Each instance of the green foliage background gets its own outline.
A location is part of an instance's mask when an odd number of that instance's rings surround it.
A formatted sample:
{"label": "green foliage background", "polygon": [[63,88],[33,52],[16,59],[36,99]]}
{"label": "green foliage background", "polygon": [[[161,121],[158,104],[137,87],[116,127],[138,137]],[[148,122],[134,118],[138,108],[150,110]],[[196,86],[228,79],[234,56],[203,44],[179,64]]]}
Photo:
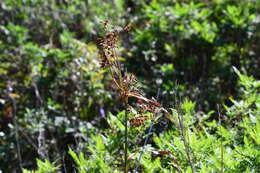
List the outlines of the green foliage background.
{"label": "green foliage background", "polygon": [[[124,130],[122,106],[119,99],[113,91],[107,72],[100,69],[98,50],[95,42],[104,32],[99,21],[106,20],[122,28],[128,24],[132,27],[129,33],[121,34],[119,48],[125,69],[137,75],[144,93],[149,97],[155,97],[159,92],[159,101],[165,106],[172,109],[172,119],[182,119],[184,129],[180,129],[180,124],[169,124],[167,129],[155,128],[152,140],[143,149],[142,144],[150,124],[145,127],[131,128],[129,133],[129,151],[131,155],[129,170],[133,170],[140,161],[139,172],[191,172],[193,168],[198,172],[256,172],[260,170],[260,82],[260,4],[258,0],[209,0],[86,0],[1,0],[0,5],[0,171],[6,172],[35,170],[40,173],[64,171],[71,172],[122,172]],[[191,164],[186,153],[183,138],[187,139],[192,160]],[[159,155],[160,151],[166,151],[172,153],[167,155]],[[138,159],[143,150],[142,159]]]}

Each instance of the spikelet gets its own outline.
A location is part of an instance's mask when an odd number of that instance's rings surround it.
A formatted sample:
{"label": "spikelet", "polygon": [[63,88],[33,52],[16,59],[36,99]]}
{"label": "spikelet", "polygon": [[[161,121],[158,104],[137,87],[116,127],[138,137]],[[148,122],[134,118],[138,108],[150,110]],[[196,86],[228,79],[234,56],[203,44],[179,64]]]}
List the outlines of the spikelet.
{"label": "spikelet", "polygon": [[129,119],[130,125],[134,127],[145,126],[145,120],[149,119],[148,118],[148,116],[145,116],[144,115],[135,117]]}

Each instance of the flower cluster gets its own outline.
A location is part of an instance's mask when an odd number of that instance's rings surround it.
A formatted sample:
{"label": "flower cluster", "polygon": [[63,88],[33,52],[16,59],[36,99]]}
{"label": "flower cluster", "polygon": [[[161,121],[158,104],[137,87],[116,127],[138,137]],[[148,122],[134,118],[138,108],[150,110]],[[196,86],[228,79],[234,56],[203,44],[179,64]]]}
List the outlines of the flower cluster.
{"label": "flower cluster", "polygon": [[[137,79],[135,75],[130,73],[124,73],[121,65],[116,51],[117,47],[118,37],[120,32],[127,32],[130,30],[129,27],[125,27],[122,31],[120,31],[114,27],[110,29],[108,26],[108,20],[104,22],[104,28],[106,32],[103,38],[99,39],[100,52],[101,62],[101,68],[108,68],[111,76],[118,92],[126,107],[131,107],[128,103],[128,98],[132,97],[136,99],[139,110],[138,116],[130,119],[130,124],[133,126],[138,126],[145,125],[143,121],[149,118],[143,115],[145,112],[149,112],[155,115],[159,112],[163,112],[169,115],[168,111],[161,106],[155,99],[149,99],[144,96],[139,90],[137,83]],[[155,117],[154,115],[153,119],[159,119]]]}

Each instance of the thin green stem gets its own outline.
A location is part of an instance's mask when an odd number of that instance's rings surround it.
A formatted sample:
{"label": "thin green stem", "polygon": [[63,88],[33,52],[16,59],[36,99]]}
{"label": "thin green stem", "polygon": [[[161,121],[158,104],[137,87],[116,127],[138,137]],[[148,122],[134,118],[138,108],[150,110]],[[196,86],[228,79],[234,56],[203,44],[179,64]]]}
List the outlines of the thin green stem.
{"label": "thin green stem", "polygon": [[221,139],[221,173],[224,173],[224,156],[223,147],[223,143]]}
{"label": "thin green stem", "polygon": [[187,142],[186,137],[186,132],[183,122],[183,118],[180,116],[182,115],[178,115],[178,117],[180,129],[181,134],[183,139],[185,150],[188,160],[189,164],[191,168],[192,173],[195,173],[195,171],[192,160],[190,153],[188,140]]}
{"label": "thin green stem", "polygon": [[[220,139],[221,141],[221,145],[220,143],[221,147],[220,145],[221,153],[221,173],[224,173],[224,156],[223,145],[223,141],[224,140]],[[218,114],[219,118],[218,116],[219,120],[219,126],[221,126],[221,120],[222,114],[221,116],[219,104],[217,104]]]}
{"label": "thin green stem", "polygon": [[123,172],[127,173],[127,155],[128,141],[128,126],[127,128],[128,114],[126,109],[125,112],[125,142],[124,155],[125,159],[124,157],[125,163],[125,171]]}

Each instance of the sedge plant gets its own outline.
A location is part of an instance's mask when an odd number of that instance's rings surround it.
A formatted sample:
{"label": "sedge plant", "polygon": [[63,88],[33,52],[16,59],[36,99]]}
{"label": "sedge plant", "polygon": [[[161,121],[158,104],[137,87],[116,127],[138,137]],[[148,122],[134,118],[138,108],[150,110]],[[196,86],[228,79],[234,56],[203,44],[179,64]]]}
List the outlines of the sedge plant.
{"label": "sedge plant", "polygon": [[[105,33],[103,37],[99,39],[99,45],[100,49],[99,53],[101,58],[101,68],[107,68],[114,84],[116,92],[119,96],[123,103],[125,110],[125,116],[124,121],[125,131],[124,135],[125,139],[124,144],[124,173],[128,172],[128,168],[127,162],[128,158],[127,154],[128,142],[128,122],[129,120],[131,126],[140,126],[144,125],[144,121],[149,118],[142,113],[144,112],[148,112],[152,113],[153,117],[152,118],[152,122],[156,122],[161,116],[157,116],[159,112],[163,112],[166,116],[170,118],[169,112],[160,104],[154,99],[149,99],[144,96],[140,91],[140,89],[137,85],[137,79],[135,75],[131,73],[126,73],[123,69],[119,57],[117,53],[117,46],[119,34],[122,32],[128,32],[131,28],[128,26],[124,27],[122,31],[114,27],[110,27],[108,20],[103,22]],[[140,113],[136,114],[138,115],[128,120],[128,115],[128,114],[132,107],[129,103],[129,98],[134,98],[135,102],[139,104],[139,108]]]}

